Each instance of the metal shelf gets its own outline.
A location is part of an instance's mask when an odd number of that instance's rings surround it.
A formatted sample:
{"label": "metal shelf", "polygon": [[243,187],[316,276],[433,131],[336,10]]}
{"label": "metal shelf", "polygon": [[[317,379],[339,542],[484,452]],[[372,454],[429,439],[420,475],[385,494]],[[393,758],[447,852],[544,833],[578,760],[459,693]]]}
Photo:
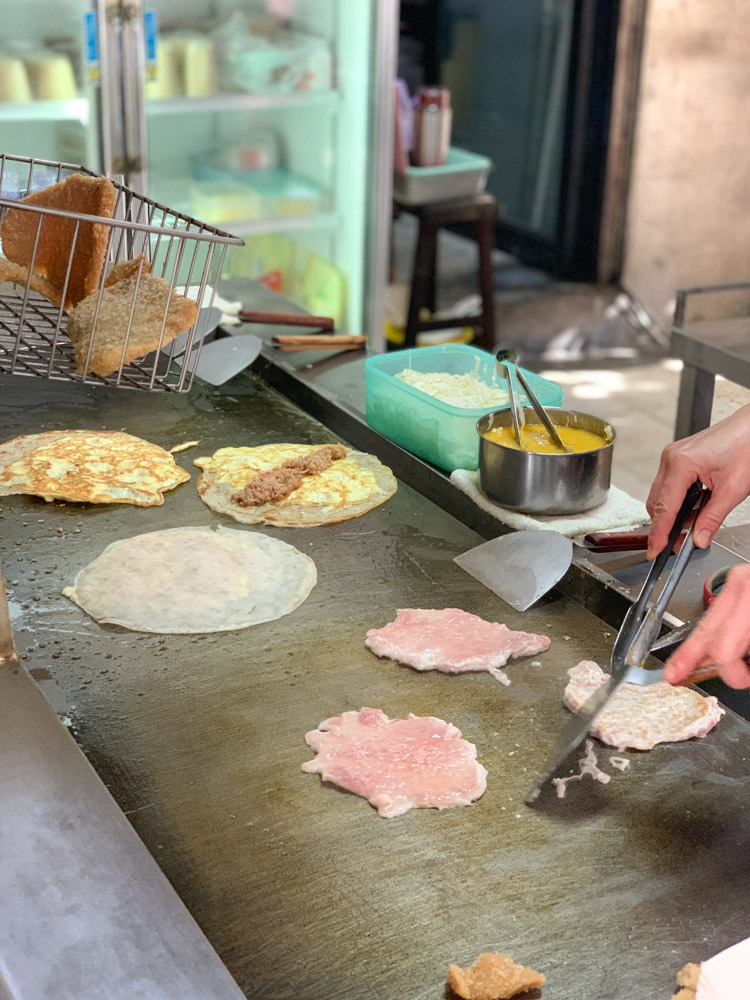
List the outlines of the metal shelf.
{"label": "metal shelf", "polygon": [[[146,101],[147,114],[155,116],[163,115],[220,112],[254,111],[304,107],[331,108],[339,104],[339,96],[336,91],[302,92],[280,95],[225,94],[194,98],[186,97]],[[0,122],[52,121],[69,120],[88,121],[90,104],[87,96],[68,100],[36,101],[20,103],[0,102]]]}
{"label": "metal shelf", "polygon": [[339,95],[335,90],[329,91],[302,91],[289,94],[275,95],[231,94],[220,94],[203,97],[186,97],[146,100],[146,114],[155,116],[179,113],[195,113],[269,110],[304,107],[335,107],[339,101]]}
{"label": "metal shelf", "polygon": [[331,230],[337,227],[337,218],[335,213],[319,213],[314,215],[252,220],[238,220],[221,224],[234,234],[240,236],[306,230]]}
{"label": "metal shelf", "polygon": [[83,97],[67,100],[35,101],[20,103],[12,103],[0,102],[0,122],[8,122],[76,120],[83,122],[88,121],[90,103],[88,98]]}

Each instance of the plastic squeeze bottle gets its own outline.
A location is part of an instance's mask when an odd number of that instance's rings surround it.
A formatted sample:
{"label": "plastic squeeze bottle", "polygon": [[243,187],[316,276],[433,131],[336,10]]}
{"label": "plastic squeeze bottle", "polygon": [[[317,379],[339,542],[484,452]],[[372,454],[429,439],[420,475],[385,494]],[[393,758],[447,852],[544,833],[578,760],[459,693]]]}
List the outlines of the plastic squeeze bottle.
{"label": "plastic squeeze bottle", "polygon": [[446,161],[450,141],[452,121],[452,111],[450,101],[450,92],[447,88],[433,87],[423,87],[418,91],[416,105],[414,111],[414,146],[412,157],[415,166],[426,167],[443,165]]}

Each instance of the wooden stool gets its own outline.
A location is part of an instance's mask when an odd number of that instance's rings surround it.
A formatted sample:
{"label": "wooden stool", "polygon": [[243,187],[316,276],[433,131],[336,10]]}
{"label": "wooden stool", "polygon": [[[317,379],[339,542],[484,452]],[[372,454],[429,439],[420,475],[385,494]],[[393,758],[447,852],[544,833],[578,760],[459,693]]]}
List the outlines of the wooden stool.
{"label": "wooden stool", "polygon": [[[494,309],[493,293],[494,289],[491,254],[495,241],[495,223],[498,216],[498,203],[492,195],[485,193],[469,198],[423,204],[418,206],[395,202],[398,209],[414,215],[420,222],[415,254],[409,307],[403,347],[415,347],[418,332],[469,326],[482,329],[476,340],[477,345],[491,351],[495,342]],[[434,313],[436,304],[437,250],[438,231],[441,226],[460,222],[473,222],[479,253],[479,284],[482,301],[481,314],[459,318],[420,320],[420,312],[424,307]]]}

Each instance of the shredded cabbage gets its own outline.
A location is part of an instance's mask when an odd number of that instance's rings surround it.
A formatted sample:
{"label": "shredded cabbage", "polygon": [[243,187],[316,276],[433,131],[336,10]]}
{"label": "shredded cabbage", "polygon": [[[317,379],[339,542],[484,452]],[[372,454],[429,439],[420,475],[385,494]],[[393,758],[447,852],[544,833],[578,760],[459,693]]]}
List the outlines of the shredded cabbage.
{"label": "shredded cabbage", "polygon": [[501,407],[507,405],[509,400],[507,391],[498,386],[489,384],[481,379],[475,372],[459,375],[437,372],[424,373],[408,368],[398,373],[394,377],[428,395],[458,408],[481,408],[494,406]]}

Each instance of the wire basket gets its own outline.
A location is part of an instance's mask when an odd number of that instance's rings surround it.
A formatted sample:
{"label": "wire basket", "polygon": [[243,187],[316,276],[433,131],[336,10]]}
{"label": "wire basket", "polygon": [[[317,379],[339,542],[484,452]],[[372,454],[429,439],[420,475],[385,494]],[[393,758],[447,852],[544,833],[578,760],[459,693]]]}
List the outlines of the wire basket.
{"label": "wire basket", "polygon": [[[100,177],[81,166],[0,154],[0,245],[6,222],[26,234],[27,258],[21,264],[10,259],[11,237],[7,234],[0,263],[0,373],[141,389],[186,391],[190,386],[204,337],[211,331],[210,308],[228,247],[244,244],[242,240],[166,207],[113,181],[116,201],[112,218],[70,210],[65,206],[66,196],[58,195],[56,207],[20,202],[24,197],[79,174],[86,178]],[[83,301],[71,303],[69,291],[95,255],[89,253],[92,233],[97,233],[100,274],[93,277],[94,286]],[[126,297],[123,293],[119,314],[112,311],[114,264],[130,270]],[[93,372],[95,353],[104,341],[117,356],[112,371]],[[193,323],[178,332],[174,317],[177,306]],[[44,260],[55,256],[55,287],[47,280]],[[83,339],[79,333],[84,312],[89,325]],[[184,303],[183,294],[201,308]],[[143,356],[132,356],[145,344]],[[75,345],[67,334],[69,322]],[[61,234],[57,244],[52,237]]]}

